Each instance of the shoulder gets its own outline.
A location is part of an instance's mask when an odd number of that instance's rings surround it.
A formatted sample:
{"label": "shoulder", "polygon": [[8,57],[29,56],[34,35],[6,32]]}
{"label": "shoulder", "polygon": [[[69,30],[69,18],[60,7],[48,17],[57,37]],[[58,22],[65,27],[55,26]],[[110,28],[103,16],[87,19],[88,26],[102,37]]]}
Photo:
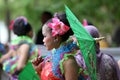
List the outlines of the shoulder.
{"label": "shoulder", "polygon": [[113,80],[117,80],[117,79],[119,75],[119,71],[118,66],[116,61],[111,55],[107,54],[102,54],[101,65],[100,70],[102,71],[101,76],[103,74],[106,78],[108,80],[108,79],[111,80],[109,79]]}
{"label": "shoulder", "polygon": [[102,65],[104,65],[104,69],[105,67],[106,71],[113,72],[115,72],[112,70],[116,70],[114,69],[118,66],[116,65],[117,63],[113,57],[111,55],[107,54],[103,54],[102,57]]}
{"label": "shoulder", "polygon": [[111,63],[114,63],[115,60],[114,59],[110,54],[102,54],[102,61],[109,63],[107,62]]}
{"label": "shoulder", "polygon": [[19,46],[18,50],[21,52],[25,52],[23,51],[27,52],[29,50],[30,46],[27,44],[21,44],[23,45]]}
{"label": "shoulder", "polygon": [[77,63],[74,57],[73,56],[69,56],[68,59],[63,62],[63,67],[66,68],[74,67],[78,67]]}
{"label": "shoulder", "polygon": [[73,57],[69,57],[68,59],[63,62],[63,66],[65,79],[72,80],[77,80],[78,76],[79,67],[78,66],[74,58]]}

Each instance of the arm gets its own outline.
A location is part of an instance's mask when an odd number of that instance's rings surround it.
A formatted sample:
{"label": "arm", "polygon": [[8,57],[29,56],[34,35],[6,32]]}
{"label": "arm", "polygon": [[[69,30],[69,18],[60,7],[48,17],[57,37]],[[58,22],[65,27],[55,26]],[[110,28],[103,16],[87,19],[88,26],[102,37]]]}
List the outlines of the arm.
{"label": "arm", "polygon": [[8,53],[7,53],[0,58],[0,63],[1,63],[6,60],[14,56],[15,53],[16,55],[16,51],[14,50],[9,50]]}
{"label": "arm", "polygon": [[24,68],[24,66],[25,66],[28,59],[28,54],[30,46],[27,44],[23,44],[18,48],[17,52],[18,56],[19,56],[17,68],[18,71]]}
{"label": "arm", "polygon": [[75,57],[69,57],[69,59],[64,61],[63,64],[64,72],[65,80],[78,80],[78,73],[79,69],[77,64],[74,58]]}

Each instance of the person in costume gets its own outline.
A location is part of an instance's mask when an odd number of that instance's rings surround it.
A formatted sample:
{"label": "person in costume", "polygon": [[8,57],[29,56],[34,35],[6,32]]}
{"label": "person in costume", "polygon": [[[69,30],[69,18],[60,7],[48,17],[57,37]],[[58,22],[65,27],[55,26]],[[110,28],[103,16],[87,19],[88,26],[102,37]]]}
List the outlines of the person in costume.
{"label": "person in costume", "polygon": [[3,70],[7,71],[6,72],[14,77],[14,75],[18,75],[26,65],[26,63],[27,63],[33,59],[34,58],[40,55],[40,51],[36,45],[34,43],[32,39],[33,35],[33,33],[32,28],[30,24],[24,16],[19,16],[21,17],[16,18],[13,25],[13,31],[18,37],[15,38],[15,39],[11,41],[11,45],[13,46],[8,53],[0,58],[0,62],[3,63]]}
{"label": "person in costume", "polygon": [[[99,32],[97,28],[92,25],[84,25],[84,27],[96,41],[96,48],[95,46],[96,50],[96,57],[97,61],[96,59],[97,63],[96,65],[97,73],[97,80],[120,80],[120,71],[116,62],[114,58],[109,54],[102,53],[100,50],[100,46],[99,41],[103,39],[103,38],[99,36]],[[80,57],[81,53],[80,53],[75,56],[78,64],[81,66],[81,62],[82,64],[81,59],[81,55]]]}
{"label": "person in costume", "polygon": [[42,32],[44,37],[43,41],[45,46],[46,46],[47,50],[51,51],[50,52],[43,60],[41,57],[35,58],[32,62],[34,68],[39,76],[41,80],[86,80],[87,78],[87,76],[82,76],[84,75],[80,73],[79,69],[81,70],[78,66],[74,56],[79,49],[76,43],[69,39],[70,36],[73,35],[73,31],[71,29],[68,21],[66,17],[66,14],[56,14],[55,16],[43,25]]}

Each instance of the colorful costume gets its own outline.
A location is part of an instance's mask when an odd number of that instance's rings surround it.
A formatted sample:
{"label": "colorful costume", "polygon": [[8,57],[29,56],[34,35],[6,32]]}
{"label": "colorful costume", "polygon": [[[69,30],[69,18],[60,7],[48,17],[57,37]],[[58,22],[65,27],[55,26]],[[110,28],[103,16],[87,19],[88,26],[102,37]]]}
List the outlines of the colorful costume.
{"label": "colorful costume", "polygon": [[[64,43],[60,46],[61,47],[57,49],[53,49],[51,53],[48,54],[44,60],[44,66],[41,73],[40,78],[41,76],[41,80],[65,80],[64,76],[62,75],[64,74],[63,65],[62,65],[64,61],[68,59],[69,56],[74,56],[74,55],[78,49],[78,48],[76,44],[76,43],[69,41],[65,43]],[[84,80],[85,76],[84,78],[81,74],[80,77],[82,76],[82,79]]]}
{"label": "colorful costume", "polygon": [[[39,54],[40,53],[38,47],[37,49],[37,45],[36,47],[35,45],[32,40],[32,39],[26,36],[22,36],[18,37],[12,41],[12,45],[14,46],[14,50],[16,50],[20,45],[24,44],[28,44],[30,47],[29,52],[28,55],[29,53],[28,57],[28,61],[29,61],[38,56]],[[19,56],[17,55],[3,62],[3,69],[7,72],[11,74],[14,74],[16,71],[17,63],[18,65],[17,61],[19,58]]]}

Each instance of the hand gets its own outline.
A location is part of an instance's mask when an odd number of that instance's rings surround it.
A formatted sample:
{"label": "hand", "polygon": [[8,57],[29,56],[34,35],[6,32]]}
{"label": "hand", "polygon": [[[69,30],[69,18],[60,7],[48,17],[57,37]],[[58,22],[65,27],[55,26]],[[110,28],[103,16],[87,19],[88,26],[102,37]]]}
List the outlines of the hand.
{"label": "hand", "polygon": [[38,57],[32,60],[32,64],[36,66],[44,60],[41,56]]}
{"label": "hand", "polygon": [[42,70],[43,62],[44,59],[42,57],[39,57],[35,58],[33,61],[32,59],[32,64],[38,75],[39,74],[40,75]]}

